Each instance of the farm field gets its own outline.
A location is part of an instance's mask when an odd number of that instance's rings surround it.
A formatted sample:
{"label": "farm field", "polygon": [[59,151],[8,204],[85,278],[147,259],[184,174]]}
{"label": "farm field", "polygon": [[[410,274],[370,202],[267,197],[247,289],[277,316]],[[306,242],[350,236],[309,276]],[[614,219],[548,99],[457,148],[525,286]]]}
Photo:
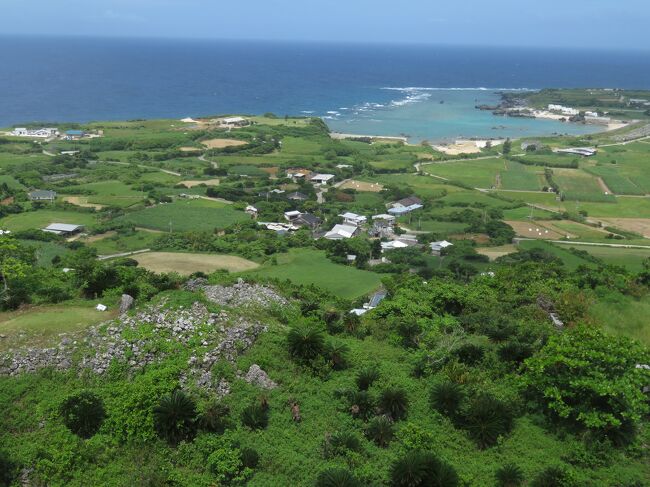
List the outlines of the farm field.
{"label": "farm field", "polygon": [[444,162],[422,165],[422,171],[426,173],[441,177],[450,180],[459,181],[472,187],[491,188],[497,186],[497,175],[505,170],[504,160],[495,158],[493,159],[483,159],[475,161]]}
{"label": "farm field", "polygon": [[[595,267],[594,263],[574,254],[567,249],[558,245],[540,240],[528,240],[519,242],[518,247],[525,250],[540,249],[560,259],[569,270],[574,270],[580,266]],[[585,250],[581,246],[580,250]]]}
{"label": "farm field", "polygon": [[23,213],[8,215],[0,220],[0,228],[10,230],[15,232],[32,229],[39,229],[47,226],[52,223],[61,223],[74,224],[88,226],[94,225],[97,221],[97,217],[94,213],[86,212],[42,209]]}
{"label": "farm field", "polygon": [[622,266],[633,272],[640,272],[643,268],[643,260],[650,258],[650,249],[625,248],[621,248],[601,246],[592,246],[582,245],[572,246],[563,243],[558,245],[577,249],[578,250],[583,250],[596,257],[608,264]]}
{"label": "farm field", "polygon": [[624,335],[636,339],[649,346],[650,346],[650,299],[646,297],[639,299],[617,293],[612,293],[604,296],[592,305],[590,309],[590,314],[597,323],[610,333],[617,335]]}
{"label": "farm field", "polygon": [[307,285],[314,284],[340,297],[350,299],[356,299],[371,292],[380,286],[380,275],[372,272],[358,269],[354,267],[335,264],[325,257],[325,252],[308,249],[292,249],[289,253],[277,255],[277,265],[269,265],[252,272],[258,276],[290,281],[296,284]]}
{"label": "farm field", "polygon": [[643,235],[646,238],[650,238],[650,218],[608,218],[602,220],[614,227]]}
{"label": "farm field", "polygon": [[353,189],[360,192],[381,192],[384,188],[382,184],[376,183],[372,183],[361,181],[353,180],[349,180],[340,185],[338,189]]}
{"label": "farm field", "polygon": [[257,268],[259,264],[237,256],[227,255],[174,252],[148,252],[132,256],[132,258],[138,262],[140,266],[157,273],[171,272],[175,272],[182,275],[189,275],[195,272],[199,272],[210,273],[222,269],[232,272],[239,272],[248,271]]}
{"label": "farm field", "polygon": [[99,255],[108,255],[139,250],[149,248],[158,237],[159,235],[155,233],[144,231],[138,231],[132,234],[126,235],[118,234],[114,232],[110,232],[102,235],[97,235],[90,237],[84,241],[88,246],[96,249]]}
{"label": "farm field", "polygon": [[505,245],[494,247],[477,248],[476,250],[479,254],[487,256],[490,260],[494,260],[505,255],[517,252],[517,247],[512,244]]}
{"label": "farm field", "polygon": [[[84,195],[88,203],[109,206],[128,207],[143,200],[144,196],[143,192],[135,190],[124,183],[120,181],[100,181],[73,186],[75,190],[88,190],[94,194]],[[60,191],[65,192],[65,187]]]}
{"label": "farm field", "polygon": [[597,178],[585,172],[578,169],[573,169],[557,168],[553,170],[553,179],[558,185],[566,200],[577,201],[592,201],[596,202],[613,201],[613,196],[605,194],[605,190],[600,184]]}
{"label": "farm field", "polygon": [[162,204],[127,214],[119,219],[141,227],[169,232],[170,224],[173,231],[210,231],[223,228],[240,221],[246,221],[251,218],[242,211],[234,210],[229,204],[203,199],[196,199],[192,200],[178,200],[172,203]]}
{"label": "farm field", "polygon": [[110,319],[115,316],[115,311],[101,312],[88,305],[82,306],[74,305],[59,305],[31,307],[24,310],[0,313],[0,334],[6,335],[5,339],[0,340],[0,350],[27,345],[32,346],[44,346],[56,339],[59,334],[76,332],[94,324]]}
{"label": "farm field", "polygon": [[503,221],[513,228],[517,236],[543,240],[558,240],[567,236],[559,232],[548,225],[549,222],[523,221]]}

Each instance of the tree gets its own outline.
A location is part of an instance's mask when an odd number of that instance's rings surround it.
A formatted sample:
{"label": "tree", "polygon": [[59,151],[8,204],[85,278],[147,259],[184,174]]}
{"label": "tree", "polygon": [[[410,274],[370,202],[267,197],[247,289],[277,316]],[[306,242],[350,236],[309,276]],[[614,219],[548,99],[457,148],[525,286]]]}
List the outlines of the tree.
{"label": "tree", "polygon": [[241,417],[242,423],[249,428],[253,430],[263,429],[267,427],[268,423],[268,406],[256,402],[243,409]]}
{"label": "tree", "polygon": [[379,373],[376,367],[371,366],[360,370],[356,377],[356,382],[357,386],[360,391],[367,391],[372,384],[379,378]]}
{"label": "tree", "polygon": [[30,267],[26,259],[26,252],[13,237],[4,234],[0,236],[0,278],[2,281],[2,290],[0,290],[0,294],[3,300],[8,301],[10,298],[10,287],[9,285],[11,280],[25,277]]}
{"label": "tree", "polygon": [[98,431],[102,424],[106,415],[102,399],[94,393],[87,391],[83,391],[67,397],[62,403],[60,407],[60,413],[67,428],[76,435],[82,438],[90,438]]}
{"label": "tree", "polygon": [[349,351],[349,347],[345,343],[334,341],[329,341],[325,346],[323,352],[328,362],[334,370],[344,370],[347,366],[347,355]]}
{"label": "tree", "polygon": [[510,139],[508,137],[505,142],[503,144],[503,151],[502,149],[503,154],[510,154],[511,152],[512,147],[512,143]]}
{"label": "tree", "polygon": [[456,487],[460,483],[455,469],[446,463],[437,458],[433,453],[414,450],[409,452],[392,465],[390,473],[390,485],[393,487]]}
{"label": "tree", "polygon": [[594,327],[581,326],[552,337],[540,352],[525,362],[524,382],[547,412],[553,417],[580,430],[592,430],[608,436],[617,436],[617,431],[626,427],[626,423],[637,424],[649,410],[647,399],[642,391],[650,382],[650,352],[637,342],[627,338],[608,335]]}
{"label": "tree", "polygon": [[171,444],[175,445],[182,441],[190,438],[194,435],[195,429],[195,422],[197,414],[194,400],[178,389],[171,394],[164,396],[159,403],[154,409],[154,426],[159,435]]}

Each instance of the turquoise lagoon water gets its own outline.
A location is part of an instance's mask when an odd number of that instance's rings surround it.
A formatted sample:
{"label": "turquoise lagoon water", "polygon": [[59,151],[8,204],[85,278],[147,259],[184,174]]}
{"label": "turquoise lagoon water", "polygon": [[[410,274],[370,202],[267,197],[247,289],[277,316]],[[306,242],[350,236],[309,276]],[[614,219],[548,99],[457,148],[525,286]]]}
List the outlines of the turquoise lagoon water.
{"label": "turquoise lagoon water", "polygon": [[497,90],[483,89],[390,88],[384,88],[385,92],[390,94],[390,101],[368,102],[352,107],[340,107],[329,111],[324,117],[328,125],[333,131],[351,134],[397,136],[407,136],[412,144],[426,140],[433,142],[450,142],[458,139],[474,137],[483,138],[517,138],[561,134],[579,135],[602,131],[604,127],[540,119],[518,118],[492,115],[491,111],[482,111],[475,108],[476,105],[495,105],[501,100]]}

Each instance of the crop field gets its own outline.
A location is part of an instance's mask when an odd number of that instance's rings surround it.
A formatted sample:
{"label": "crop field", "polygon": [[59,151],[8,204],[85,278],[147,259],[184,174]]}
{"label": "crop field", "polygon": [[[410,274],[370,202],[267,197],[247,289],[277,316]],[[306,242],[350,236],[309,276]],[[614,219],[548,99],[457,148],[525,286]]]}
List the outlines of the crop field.
{"label": "crop field", "polygon": [[[595,246],[579,245],[572,248],[583,250],[596,257],[608,264],[622,266],[633,272],[640,272],[643,268],[643,261],[650,257],[650,249],[634,248],[609,247],[605,246]],[[570,246],[566,244],[557,244],[564,246]]]}
{"label": "crop field", "polygon": [[525,250],[536,249],[540,249],[562,260],[565,266],[570,270],[574,270],[582,265],[590,267],[595,267],[594,263],[574,254],[567,249],[556,244],[539,240],[527,240],[525,241],[521,241],[518,245],[519,248]]}
{"label": "crop field", "polygon": [[353,189],[360,192],[381,192],[384,188],[382,184],[376,183],[372,183],[361,181],[353,180],[349,180],[338,187],[341,189]]}
{"label": "crop field", "polygon": [[542,189],[546,184],[543,168],[535,166],[529,166],[513,161],[504,161],[507,170],[500,172],[500,189],[523,191],[537,191]]}
{"label": "crop field", "polygon": [[524,221],[505,221],[508,225],[512,227],[517,236],[534,239],[547,240],[558,240],[567,236],[547,226],[549,222],[540,222],[532,221],[528,222]]}
{"label": "crop field", "polygon": [[617,335],[624,335],[638,340],[650,347],[650,299],[646,297],[638,299],[620,294],[611,293],[606,295],[593,304],[590,310],[590,313],[594,320],[608,332]]}
{"label": "crop field", "polygon": [[144,231],[139,231],[128,235],[121,235],[114,232],[109,232],[106,234],[93,236],[83,241],[89,246],[96,249],[99,255],[109,255],[145,249],[150,247],[159,235],[155,233]]}
{"label": "crop field", "polygon": [[199,142],[208,149],[221,148],[246,145],[248,143],[245,141],[234,139],[222,139],[216,138],[214,139],[203,140]]}
{"label": "crop field", "polygon": [[188,275],[200,271],[206,273],[210,273],[220,269],[226,270],[230,272],[239,272],[248,271],[257,268],[259,264],[237,256],[227,255],[173,252],[146,252],[148,253],[138,254],[131,257],[138,262],[140,266],[157,273],[161,273],[174,272],[183,275]]}
{"label": "crop field", "polygon": [[647,238],[650,238],[650,219],[646,218],[610,218],[602,220],[610,225],[615,227],[640,234]]}
{"label": "crop field", "polygon": [[476,250],[479,254],[487,256],[490,260],[494,260],[505,255],[517,252],[517,247],[512,244],[505,245],[494,247],[477,248]]}
{"label": "crop field", "polygon": [[120,219],[140,227],[164,231],[169,231],[171,226],[172,231],[210,231],[223,228],[240,221],[246,221],[251,218],[242,211],[235,210],[228,204],[210,200],[198,199],[194,200],[179,200],[172,203],[163,204],[130,213]]}
{"label": "crop field", "polygon": [[52,223],[63,223],[90,226],[96,224],[96,215],[89,212],[84,212],[42,209],[44,210],[39,210],[16,214],[8,215],[0,220],[0,228],[10,230],[15,232],[24,230],[44,228]]}
{"label": "crop field", "polygon": [[291,281],[296,284],[306,285],[313,284],[322,288],[342,298],[355,299],[371,292],[380,286],[380,275],[372,272],[358,269],[354,267],[335,264],[325,257],[325,252],[308,249],[294,249],[286,254],[277,255],[278,264],[263,267],[252,272],[259,276]]}
{"label": "crop field", "polygon": [[423,172],[444,178],[449,180],[458,181],[473,187],[488,188],[494,187],[497,183],[497,175],[506,170],[504,160],[495,158],[493,159],[483,159],[475,161],[444,162],[424,165],[421,167]]}
{"label": "crop field", "polygon": [[[81,189],[91,191],[93,194],[84,195],[87,199],[87,203],[96,204],[107,206],[128,207],[143,200],[144,194],[140,191],[133,189],[123,182],[115,180],[109,181],[101,181],[88,183],[75,186],[73,187],[78,190]],[[65,193],[65,187],[60,191]]]}
{"label": "crop field", "polygon": [[28,308],[24,310],[0,313],[0,334],[6,335],[5,339],[0,340],[0,351],[26,345],[33,346],[44,346],[55,340],[59,334],[76,332],[94,324],[110,319],[115,316],[115,312],[100,312],[89,306],[63,305],[53,305]]}
{"label": "crop field", "polygon": [[578,169],[571,169],[557,168],[553,170],[553,179],[558,185],[566,200],[581,201],[592,201],[596,202],[613,201],[614,197],[610,195],[606,195],[604,189],[600,184],[597,178]]}
{"label": "crop field", "polygon": [[219,179],[207,179],[205,180],[187,180],[181,181],[177,184],[181,184],[186,187],[189,188],[202,185],[211,186],[215,186],[219,185],[220,181]]}
{"label": "crop field", "polygon": [[627,176],[622,175],[618,166],[602,166],[598,165],[596,166],[585,168],[585,171],[599,177],[601,177],[609,189],[615,194],[640,195],[645,194],[645,191],[638,186]]}

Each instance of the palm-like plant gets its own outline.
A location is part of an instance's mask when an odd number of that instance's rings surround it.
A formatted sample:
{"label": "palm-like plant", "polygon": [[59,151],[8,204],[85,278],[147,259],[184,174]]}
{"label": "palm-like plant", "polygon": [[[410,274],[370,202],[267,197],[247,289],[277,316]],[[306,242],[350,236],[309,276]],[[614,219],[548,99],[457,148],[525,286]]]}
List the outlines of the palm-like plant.
{"label": "palm-like plant", "polygon": [[327,435],[323,443],[323,456],[326,458],[330,458],[338,455],[342,455],[349,451],[359,452],[362,448],[361,443],[357,435],[350,431],[346,430],[342,430],[329,435]]}
{"label": "palm-like plant", "polygon": [[430,398],[431,406],[439,412],[453,419],[457,418],[461,405],[464,399],[464,392],[460,385],[451,381],[446,381],[436,384],[432,389]]}
{"label": "palm-like plant", "polygon": [[508,405],[487,394],[481,394],[471,400],[463,416],[463,423],[470,435],[477,443],[480,448],[486,448],[495,444],[500,436],[507,434],[512,429],[514,417],[511,410]]}
{"label": "palm-like plant", "polygon": [[459,482],[457,474],[454,468],[439,459],[431,453],[415,450],[408,453],[393,464],[390,475],[392,487],[456,487]]}
{"label": "palm-like plant", "polygon": [[60,413],[66,426],[71,431],[78,436],[84,438],[90,438],[98,431],[102,424],[106,415],[102,399],[94,393],[87,391],[83,391],[67,397],[60,406]]}
{"label": "palm-like plant", "polygon": [[360,370],[356,377],[356,382],[357,386],[360,391],[367,391],[372,384],[379,378],[379,373],[376,367],[370,366]]}
{"label": "palm-like plant", "polygon": [[243,424],[252,430],[263,429],[267,427],[268,423],[268,408],[258,402],[256,402],[246,407],[242,412],[241,419]]}
{"label": "palm-like plant", "polygon": [[321,472],[316,480],[315,487],[361,487],[361,484],[348,470],[332,468]]}
{"label": "palm-like plant", "polygon": [[256,468],[259,463],[259,455],[257,451],[248,447],[246,447],[241,449],[240,455],[242,463],[244,467],[253,469]]}
{"label": "palm-like plant", "polygon": [[522,485],[524,480],[524,476],[523,472],[519,466],[512,464],[506,464],[501,467],[496,471],[495,476],[497,483],[497,487],[518,487]]}
{"label": "palm-like plant", "polygon": [[223,433],[226,427],[227,421],[227,417],[230,411],[228,406],[218,401],[212,401],[207,404],[199,416],[199,425],[202,430],[214,433]]}
{"label": "palm-like plant", "polygon": [[349,411],[353,417],[366,420],[373,415],[375,402],[372,396],[366,391],[351,391],[348,396]]}
{"label": "palm-like plant", "polygon": [[196,405],[193,399],[180,390],[176,390],[172,393],[163,397],[153,411],[155,428],[159,435],[173,445],[177,445],[180,441],[191,438],[194,435],[196,418],[197,414],[196,409]]}
{"label": "palm-like plant", "polygon": [[345,344],[341,342],[331,341],[326,344],[324,351],[324,354],[331,366],[335,370],[344,370],[347,366],[347,355],[349,351],[349,347]]}
{"label": "palm-like plant", "polygon": [[484,348],[478,345],[471,343],[466,343],[458,347],[454,352],[460,362],[471,366],[475,365],[482,360],[485,352]]}
{"label": "palm-like plant", "polygon": [[565,481],[567,476],[566,470],[561,467],[548,467],[543,471],[535,478],[531,484],[531,487],[561,487],[565,485]]}
{"label": "palm-like plant", "polygon": [[383,390],[380,394],[378,404],[382,413],[389,416],[394,421],[398,421],[402,419],[406,416],[408,410],[409,402],[407,394],[404,389],[395,387]]}
{"label": "palm-like plant", "polygon": [[366,429],[366,436],[373,441],[380,447],[384,448],[387,447],[394,437],[394,427],[392,421],[385,416],[379,416],[372,419],[369,423]]}
{"label": "palm-like plant", "polygon": [[324,349],[324,334],[319,328],[312,324],[307,324],[294,327],[289,332],[287,339],[288,343],[289,353],[295,358],[306,361],[313,360],[323,353]]}

